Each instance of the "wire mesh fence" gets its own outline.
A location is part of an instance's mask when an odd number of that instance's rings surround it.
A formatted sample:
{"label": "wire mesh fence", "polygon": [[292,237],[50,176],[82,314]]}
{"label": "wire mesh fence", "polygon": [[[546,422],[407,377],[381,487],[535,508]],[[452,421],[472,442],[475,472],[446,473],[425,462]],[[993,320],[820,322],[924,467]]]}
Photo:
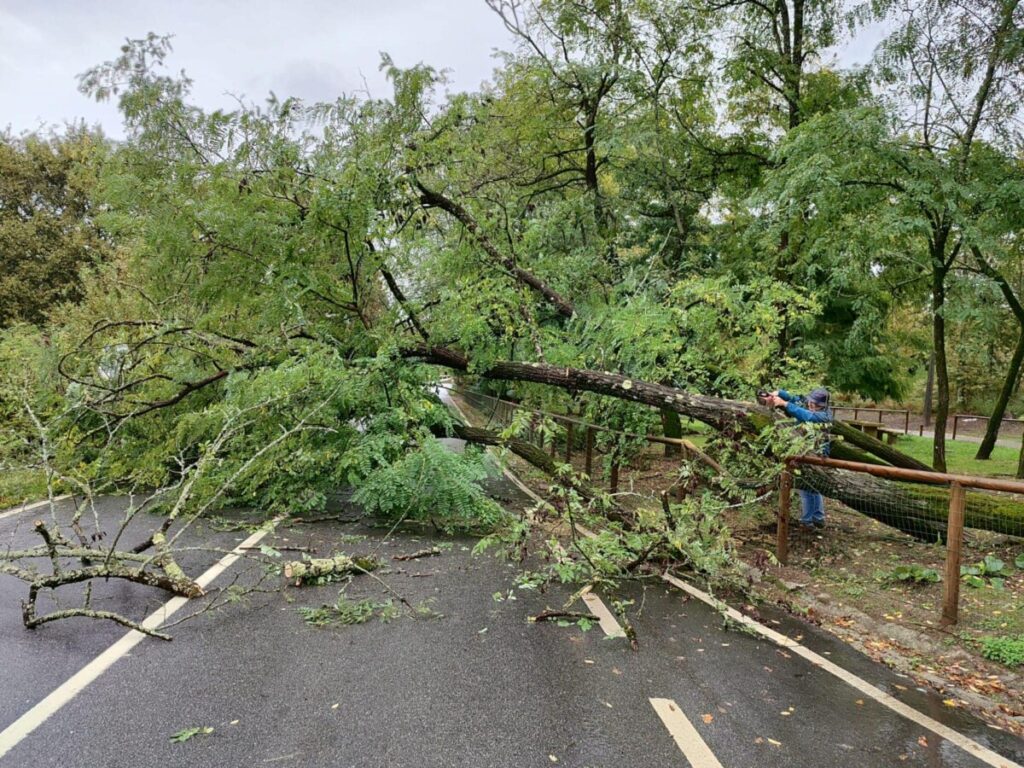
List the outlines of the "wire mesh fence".
{"label": "wire mesh fence", "polygon": [[[713,461],[692,440],[652,435],[642,435],[591,423],[576,417],[542,411],[475,391],[452,387],[448,390],[474,411],[475,425],[500,431],[510,426],[514,419],[526,420],[520,439],[525,439],[548,451],[551,456],[572,465],[576,471],[586,474],[594,484],[601,483],[612,493],[627,492],[653,497],[663,492],[682,493],[683,486],[677,482],[681,460],[693,459],[714,465]],[[616,438],[625,438],[639,444],[641,448],[623,452]]]}
{"label": "wire mesh fence", "polygon": [[801,519],[825,497],[838,501],[847,507],[903,532],[920,541],[941,544],[945,551],[945,560],[941,575],[936,571],[908,563],[895,573],[908,579],[942,581],[942,622],[949,624],[958,623],[960,585],[966,583],[973,588],[1005,590],[1007,578],[1017,578],[1024,567],[1024,556],[1014,557],[1012,569],[1004,558],[993,555],[976,563],[966,562],[963,553],[965,529],[986,532],[994,545],[1006,544],[1006,537],[1024,537],[1024,483],[988,478],[906,470],[807,456],[790,460],[782,479],[777,527],[777,555],[784,564],[788,557],[791,488],[800,492]]}

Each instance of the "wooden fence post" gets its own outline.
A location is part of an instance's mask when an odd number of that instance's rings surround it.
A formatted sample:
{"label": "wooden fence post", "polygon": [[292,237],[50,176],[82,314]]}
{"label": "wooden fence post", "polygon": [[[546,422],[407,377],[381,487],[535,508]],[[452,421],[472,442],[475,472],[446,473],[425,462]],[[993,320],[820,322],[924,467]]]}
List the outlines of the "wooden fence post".
{"label": "wooden fence post", "polygon": [[586,432],[585,459],[585,472],[587,475],[592,477],[592,462],[594,446],[595,428],[588,425]]}
{"label": "wooden fence post", "polygon": [[610,493],[614,494],[618,492],[620,466],[617,454],[613,453],[613,457],[611,465],[610,480]]}
{"label": "wooden fence post", "polygon": [[910,412],[908,408],[905,413],[905,435],[909,435],[909,430]]}
{"label": "wooden fence post", "polygon": [[958,424],[959,414],[954,414],[953,421],[952,435],[951,439],[955,441],[956,440]]}
{"label": "wooden fence post", "polygon": [[1024,478],[1024,433],[1022,433],[1021,447],[1018,462],[1016,477],[1020,479]]}
{"label": "wooden fence post", "polygon": [[788,564],[788,545],[791,499],[791,495],[793,483],[792,470],[792,464],[787,461],[780,479],[778,511],[776,557],[782,565]]}
{"label": "wooden fence post", "polygon": [[944,578],[944,587],[941,624],[946,625],[956,624],[958,620],[958,601],[960,581],[960,566],[966,492],[963,486],[954,481],[950,487],[950,496],[947,532],[947,551]]}
{"label": "wooden fence post", "polygon": [[566,441],[565,460],[566,463],[571,463],[574,432],[574,427],[573,422],[568,422],[567,425]]}

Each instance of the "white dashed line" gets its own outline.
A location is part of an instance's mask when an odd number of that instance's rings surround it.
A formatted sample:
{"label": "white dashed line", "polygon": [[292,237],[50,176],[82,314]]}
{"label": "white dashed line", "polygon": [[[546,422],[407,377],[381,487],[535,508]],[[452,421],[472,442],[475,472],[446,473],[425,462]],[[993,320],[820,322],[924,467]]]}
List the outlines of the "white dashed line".
{"label": "white dashed line", "polygon": [[608,637],[625,638],[626,634],[609,609],[599,597],[588,589],[583,592],[581,597],[586,604],[590,612],[598,617],[600,626]]}
{"label": "white dashed line", "polygon": [[[128,653],[147,636],[141,632],[132,629],[125,635],[0,733],[0,759],[22,741],[40,725],[94,681],[119,659]],[[243,551],[254,546],[271,531],[269,527],[254,533],[200,576],[195,582],[203,588],[210,584],[242,555]],[[155,630],[190,600],[183,597],[174,597],[142,621],[142,627]]]}
{"label": "white dashed line", "polygon": [[666,727],[692,768],[722,768],[722,764],[717,759],[690,721],[672,699],[650,698],[650,703]]}

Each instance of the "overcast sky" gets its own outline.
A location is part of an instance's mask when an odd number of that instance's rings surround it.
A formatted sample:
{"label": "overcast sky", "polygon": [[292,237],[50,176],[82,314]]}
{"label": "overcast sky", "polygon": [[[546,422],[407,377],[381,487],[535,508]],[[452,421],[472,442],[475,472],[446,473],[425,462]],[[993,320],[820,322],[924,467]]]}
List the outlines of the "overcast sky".
{"label": "overcast sky", "polygon": [[[400,67],[422,62],[450,70],[451,90],[472,90],[489,77],[495,65],[493,50],[513,47],[509,33],[481,0],[181,0],[0,0],[0,128],[9,127],[16,133],[83,118],[90,124],[99,123],[113,138],[122,136],[119,117],[113,104],[95,104],[77,91],[77,75],[90,67],[115,57],[125,38],[139,38],[150,32],[175,35],[169,66],[174,72],[183,68],[194,81],[194,100],[204,107],[231,106],[230,93],[261,100],[272,89],[279,97],[296,96],[311,101],[328,100],[369,87],[373,96],[389,96],[390,90],[378,68],[381,50],[389,52]],[[869,30],[838,52],[841,64],[865,63],[878,37],[877,31]]]}

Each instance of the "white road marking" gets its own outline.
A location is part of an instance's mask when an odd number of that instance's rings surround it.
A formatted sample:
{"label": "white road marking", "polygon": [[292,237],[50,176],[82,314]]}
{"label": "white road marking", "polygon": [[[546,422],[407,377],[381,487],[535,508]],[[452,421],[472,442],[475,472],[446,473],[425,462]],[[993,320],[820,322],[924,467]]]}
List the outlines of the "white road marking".
{"label": "white road marking", "polygon": [[[122,657],[148,636],[136,630],[130,631],[0,733],[0,759],[53,714],[70,701]],[[272,530],[268,527],[254,533],[195,580],[202,589],[211,583],[240,557],[245,549],[253,547]],[[156,629],[187,603],[188,598],[178,596],[171,599],[141,622],[146,629]]]}
{"label": "white road marking", "polygon": [[650,698],[650,703],[666,727],[692,768],[722,768],[722,764],[718,760],[689,720],[674,701],[670,699]]}
{"label": "white road marking", "polygon": [[598,617],[600,626],[608,637],[625,638],[626,634],[609,609],[601,599],[588,588],[582,594],[582,598],[591,612]]}
{"label": "white road marking", "polygon": [[[0,520],[49,505],[51,502],[50,498],[44,500],[21,506],[8,509],[0,513]],[[71,498],[70,494],[55,497],[51,500],[55,503]]]}
{"label": "white road marking", "polygon": [[1024,768],[1020,765],[1000,755],[977,742],[920,712],[838,665],[787,637],[769,628],[728,606],[702,590],[666,573],[661,578],[735,620],[758,634],[802,657],[819,668],[831,674],[877,702],[946,740],[994,768]]}

